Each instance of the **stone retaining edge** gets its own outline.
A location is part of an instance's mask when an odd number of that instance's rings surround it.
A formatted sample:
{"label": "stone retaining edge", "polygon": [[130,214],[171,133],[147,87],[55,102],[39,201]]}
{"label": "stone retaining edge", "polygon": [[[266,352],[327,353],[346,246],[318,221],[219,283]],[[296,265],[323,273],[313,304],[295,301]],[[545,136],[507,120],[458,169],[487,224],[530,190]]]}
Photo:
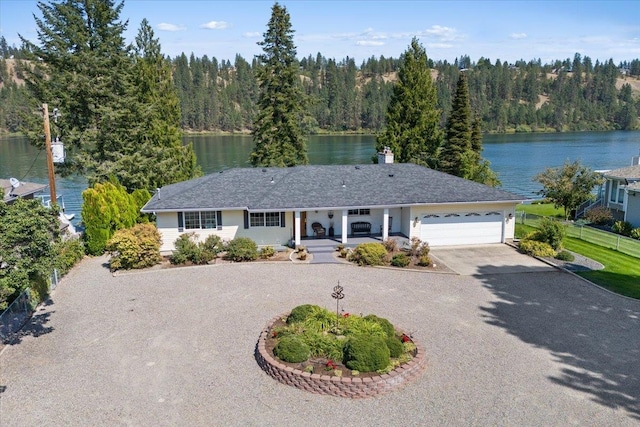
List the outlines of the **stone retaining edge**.
{"label": "stone retaining edge", "polygon": [[348,378],[326,375],[312,374],[287,366],[276,359],[266,350],[266,342],[270,328],[278,320],[287,314],[272,318],[261,333],[255,351],[255,356],[259,366],[270,376],[281,383],[316,394],[328,395],[355,399],[374,397],[400,388],[419,376],[425,368],[425,353],[421,345],[413,341],[416,346],[416,354],[412,360],[385,374],[364,378]]}

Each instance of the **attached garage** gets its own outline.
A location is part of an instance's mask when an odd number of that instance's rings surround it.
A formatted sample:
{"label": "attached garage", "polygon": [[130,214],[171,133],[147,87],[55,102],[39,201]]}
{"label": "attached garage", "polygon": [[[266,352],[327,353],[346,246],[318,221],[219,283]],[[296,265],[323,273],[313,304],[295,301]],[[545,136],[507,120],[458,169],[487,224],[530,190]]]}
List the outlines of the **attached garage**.
{"label": "attached garage", "polygon": [[504,221],[502,213],[495,211],[485,212],[445,213],[424,215],[422,218],[420,232],[420,239],[427,242],[431,246],[442,246],[476,244],[500,243],[504,241],[503,237],[504,233],[503,227]]}

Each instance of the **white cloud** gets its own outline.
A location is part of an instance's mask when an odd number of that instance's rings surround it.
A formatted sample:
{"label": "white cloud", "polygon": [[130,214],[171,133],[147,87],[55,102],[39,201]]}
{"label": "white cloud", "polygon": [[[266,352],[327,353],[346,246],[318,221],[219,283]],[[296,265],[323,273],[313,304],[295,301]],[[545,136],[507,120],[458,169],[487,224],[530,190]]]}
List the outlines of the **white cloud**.
{"label": "white cloud", "polygon": [[454,28],[437,25],[433,25],[430,29],[425,30],[422,34],[436,38],[437,38],[443,41],[454,41],[462,39],[464,37]]}
{"label": "white cloud", "polygon": [[244,34],[243,32],[243,37],[248,38],[256,38],[261,36],[261,33],[259,32],[245,32]]}
{"label": "white cloud", "polygon": [[218,29],[225,29],[229,27],[228,23],[224,21],[211,21],[209,22],[201,25],[200,28],[211,29],[215,30]]}
{"label": "white cloud", "polygon": [[358,40],[357,42],[356,40],[356,45],[361,46],[383,46],[385,43],[381,41],[371,40]]}
{"label": "white cloud", "polygon": [[508,36],[512,39],[524,39],[528,37],[526,33],[513,33]]}
{"label": "white cloud", "polygon": [[185,27],[169,23],[161,23],[157,25],[158,30],[165,31],[173,32],[182,31],[186,29]]}

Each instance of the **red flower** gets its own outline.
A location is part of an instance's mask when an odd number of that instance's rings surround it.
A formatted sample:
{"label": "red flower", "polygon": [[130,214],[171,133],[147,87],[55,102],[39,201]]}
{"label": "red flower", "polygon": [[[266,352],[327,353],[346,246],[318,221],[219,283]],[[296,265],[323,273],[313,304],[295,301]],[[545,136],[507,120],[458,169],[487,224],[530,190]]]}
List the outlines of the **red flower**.
{"label": "red flower", "polygon": [[405,342],[409,342],[410,340],[410,339],[407,335],[403,334],[402,337],[402,339],[401,337],[403,343]]}
{"label": "red flower", "polygon": [[345,313],[344,312],[343,317],[346,318],[350,316],[350,313]]}
{"label": "red flower", "polygon": [[272,336],[274,339],[277,335],[277,332],[275,331],[272,332]]}
{"label": "red flower", "polygon": [[326,364],[326,367],[329,369],[336,369],[337,367],[337,366],[332,360],[328,360]]}

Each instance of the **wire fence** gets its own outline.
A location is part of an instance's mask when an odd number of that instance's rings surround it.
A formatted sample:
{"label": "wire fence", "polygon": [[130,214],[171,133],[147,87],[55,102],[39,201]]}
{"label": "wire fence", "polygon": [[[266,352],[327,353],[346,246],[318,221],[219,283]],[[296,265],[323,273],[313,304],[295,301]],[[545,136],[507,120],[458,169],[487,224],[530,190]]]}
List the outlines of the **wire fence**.
{"label": "wire fence", "polygon": [[[38,303],[33,297],[30,288],[27,288],[9,305],[5,311],[0,314],[0,343],[6,343],[11,339],[12,335],[19,331],[26,323],[30,318],[34,311]],[[57,270],[54,269],[50,279],[49,288],[51,290],[55,289],[59,281]]]}
{"label": "wire fence", "polygon": [[[623,253],[640,259],[640,240],[638,240],[612,233],[579,223],[567,222],[567,236],[576,238],[604,247],[616,250]],[[537,228],[541,219],[545,217],[533,214],[522,212],[517,220],[521,224]]]}

